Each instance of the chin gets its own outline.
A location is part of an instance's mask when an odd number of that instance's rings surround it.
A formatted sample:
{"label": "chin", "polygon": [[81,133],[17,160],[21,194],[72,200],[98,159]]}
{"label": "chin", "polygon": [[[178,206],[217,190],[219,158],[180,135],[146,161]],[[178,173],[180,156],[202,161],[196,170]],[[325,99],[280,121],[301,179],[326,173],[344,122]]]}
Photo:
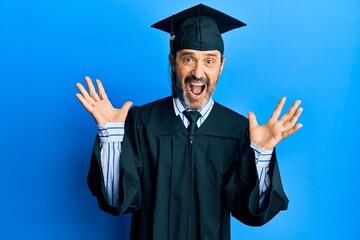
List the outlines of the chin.
{"label": "chin", "polygon": [[198,110],[204,107],[207,102],[208,102],[209,98],[204,98],[196,101],[192,101],[188,98],[187,97],[186,95],[183,100],[184,100],[185,105],[190,109],[193,110]]}

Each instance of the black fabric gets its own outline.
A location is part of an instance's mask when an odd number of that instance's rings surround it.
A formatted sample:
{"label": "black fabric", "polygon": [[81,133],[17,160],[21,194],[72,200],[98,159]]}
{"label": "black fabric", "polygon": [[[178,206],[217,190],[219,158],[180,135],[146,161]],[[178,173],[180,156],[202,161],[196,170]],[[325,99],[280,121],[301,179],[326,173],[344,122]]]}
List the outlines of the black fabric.
{"label": "black fabric", "polygon": [[209,50],[218,50],[222,53],[224,53],[224,43],[221,34],[239,27],[247,26],[246,24],[222,12],[202,4],[199,4],[171,16],[150,26],[169,33],[176,36],[171,44],[172,48],[170,52],[174,54],[181,49],[191,49],[204,51]]}
{"label": "black fabric", "polygon": [[130,111],[125,124],[125,135],[122,147],[123,151],[121,157],[121,189],[117,207],[110,207],[105,200],[102,174],[100,169],[99,142],[98,137],[95,142],[88,178],[89,187],[93,194],[97,197],[100,208],[109,213],[115,215],[132,212],[131,240],[161,240],[165,239],[178,240],[225,240],[230,239],[230,214],[245,224],[256,226],[263,225],[272,218],[281,210],[287,209],[288,201],[282,187],[275,151],[271,160],[270,174],[272,183],[263,209],[259,209],[259,191],[257,174],[253,151],[250,147],[248,127],[248,119],[226,108],[215,102],[212,110],[205,122],[198,128],[193,137],[193,142],[189,141],[190,135],[179,117],[175,115],[171,97],[170,97],[139,107],[133,107]]}

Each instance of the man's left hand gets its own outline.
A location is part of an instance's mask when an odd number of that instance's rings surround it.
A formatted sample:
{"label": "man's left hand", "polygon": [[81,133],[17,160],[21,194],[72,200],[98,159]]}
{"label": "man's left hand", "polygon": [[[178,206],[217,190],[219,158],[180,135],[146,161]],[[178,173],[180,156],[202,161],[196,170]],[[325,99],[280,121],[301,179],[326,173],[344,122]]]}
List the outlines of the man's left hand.
{"label": "man's left hand", "polygon": [[289,109],[286,114],[279,119],[282,110],[286,100],[286,97],[283,97],[279,102],[276,107],[271,117],[265,125],[258,125],[255,114],[251,112],[248,113],[250,133],[250,140],[254,143],[266,150],[273,149],[280,141],[294,133],[300,129],[303,125],[300,123],[296,123],[301,114],[303,110],[302,108],[298,108],[301,102],[300,100],[295,101]]}

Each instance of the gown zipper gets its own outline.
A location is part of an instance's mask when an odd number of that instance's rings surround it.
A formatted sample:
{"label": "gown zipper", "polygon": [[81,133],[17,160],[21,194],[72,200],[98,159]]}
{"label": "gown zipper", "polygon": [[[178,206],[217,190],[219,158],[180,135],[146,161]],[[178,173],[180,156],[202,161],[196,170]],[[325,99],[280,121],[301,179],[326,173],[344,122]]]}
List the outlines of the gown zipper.
{"label": "gown zipper", "polygon": [[193,183],[193,153],[192,146],[194,138],[193,134],[189,136],[190,144],[189,156],[190,172],[189,187],[189,191],[188,210],[188,238],[186,239],[190,240],[191,238],[191,207],[192,201]]}

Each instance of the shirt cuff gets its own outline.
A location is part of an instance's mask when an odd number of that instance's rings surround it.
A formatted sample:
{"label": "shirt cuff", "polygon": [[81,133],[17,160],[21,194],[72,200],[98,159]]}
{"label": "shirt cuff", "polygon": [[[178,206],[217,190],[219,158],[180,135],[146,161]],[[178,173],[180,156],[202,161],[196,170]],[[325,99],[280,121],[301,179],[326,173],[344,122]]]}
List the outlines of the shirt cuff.
{"label": "shirt cuff", "polygon": [[101,143],[110,142],[122,142],[124,137],[125,130],[124,129],[124,122],[107,122],[109,123],[102,124],[98,124],[98,133],[100,140]]}
{"label": "shirt cuff", "polygon": [[266,167],[264,166],[269,166],[272,155],[274,149],[266,150],[260,146],[252,142],[251,141],[250,147],[254,150],[255,153],[255,157],[256,163],[259,167],[259,165]]}

